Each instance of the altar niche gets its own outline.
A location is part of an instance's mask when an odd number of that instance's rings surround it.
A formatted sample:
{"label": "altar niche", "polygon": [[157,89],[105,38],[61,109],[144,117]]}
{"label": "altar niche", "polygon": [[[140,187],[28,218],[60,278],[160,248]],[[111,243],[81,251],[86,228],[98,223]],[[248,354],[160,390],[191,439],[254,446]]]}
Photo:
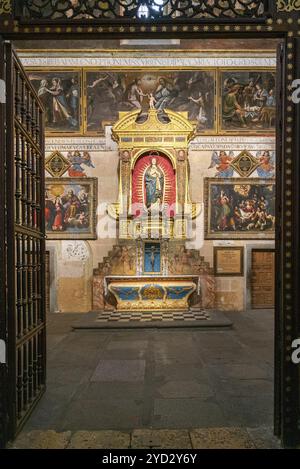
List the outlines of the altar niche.
{"label": "altar niche", "polygon": [[196,135],[196,128],[188,119],[187,112],[174,112],[167,109],[162,112],[152,107],[150,99],[148,113],[143,113],[139,110],[119,113],[119,121],[113,126],[112,137],[118,143],[120,160],[119,173],[119,194],[117,202],[109,205],[108,210],[109,215],[117,220],[119,229],[119,239],[125,240],[174,239],[191,239],[191,221],[197,217],[200,212],[200,204],[191,202],[189,190],[189,172],[188,149],[189,143]]}
{"label": "altar niche", "polygon": [[151,242],[144,242],[143,269],[143,273],[147,275],[148,274],[152,274],[154,275],[161,274],[162,269],[161,242],[149,241]]}
{"label": "altar niche", "polygon": [[160,214],[170,218],[174,217],[176,209],[176,183],[175,170],[170,159],[161,152],[155,151],[149,151],[139,157],[132,171],[132,202],[131,215],[135,218],[140,218],[156,214]]}

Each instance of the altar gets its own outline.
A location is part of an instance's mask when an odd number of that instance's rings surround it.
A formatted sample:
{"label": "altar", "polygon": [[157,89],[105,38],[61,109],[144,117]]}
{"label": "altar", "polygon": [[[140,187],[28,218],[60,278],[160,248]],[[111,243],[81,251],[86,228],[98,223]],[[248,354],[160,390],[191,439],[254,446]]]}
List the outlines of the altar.
{"label": "altar", "polygon": [[190,300],[193,295],[200,297],[200,281],[199,277],[191,275],[184,276],[122,276],[110,276],[105,278],[104,282],[105,294],[111,294],[115,303],[116,310],[127,311],[145,311],[149,310],[154,311],[168,310],[175,311],[189,311]]}
{"label": "altar", "polygon": [[213,307],[215,287],[212,268],[200,253],[199,249],[187,248],[185,243],[194,237],[193,222],[200,214],[200,204],[192,201],[190,194],[190,177],[188,151],[189,142],[195,137],[195,126],[189,122],[187,113],[175,112],[166,109],[162,113],[152,107],[150,102],[149,110],[145,113],[139,110],[121,113],[119,120],[112,128],[112,136],[119,148],[119,192],[117,201],[106,206],[108,215],[117,221],[117,242],[94,270],[93,281],[93,309],[97,311],[189,311],[192,306],[209,309]]}

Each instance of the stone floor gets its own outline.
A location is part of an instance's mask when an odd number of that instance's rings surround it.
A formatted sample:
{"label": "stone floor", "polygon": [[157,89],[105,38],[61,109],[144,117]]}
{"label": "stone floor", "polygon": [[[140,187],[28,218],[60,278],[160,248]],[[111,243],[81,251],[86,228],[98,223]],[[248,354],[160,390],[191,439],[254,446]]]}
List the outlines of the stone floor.
{"label": "stone floor", "polygon": [[80,316],[71,314],[57,314],[50,317],[48,327],[48,389],[13,446],[18,447],[72,447],[138,447],[191,447],[255,447],[274,448],[277,444],[271,433],[273,413],[273,311],[250,311],[246,313],[227,313],[227,317],[235,323],[232,329],[217,330],[187,329],[85,330],[71,331],[71,325]]}

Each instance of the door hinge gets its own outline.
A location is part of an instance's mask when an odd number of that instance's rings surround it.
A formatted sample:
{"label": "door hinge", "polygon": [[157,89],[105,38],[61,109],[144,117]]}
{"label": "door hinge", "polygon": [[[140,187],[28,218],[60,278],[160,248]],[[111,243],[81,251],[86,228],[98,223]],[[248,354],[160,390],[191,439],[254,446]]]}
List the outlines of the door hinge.
{"label": "door hinge", "polygon": [[6,102],[6,82],[4,80],[0,79],[0,104],[5,104]]}

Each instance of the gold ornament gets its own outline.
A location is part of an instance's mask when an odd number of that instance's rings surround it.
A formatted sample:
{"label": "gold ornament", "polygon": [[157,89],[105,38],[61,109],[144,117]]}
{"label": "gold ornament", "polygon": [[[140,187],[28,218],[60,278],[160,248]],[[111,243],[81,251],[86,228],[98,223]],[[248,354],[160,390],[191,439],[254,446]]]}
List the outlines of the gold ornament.
{"label": "gold ornament", "polygon": [[0,15],[4,14],[8,14],[12,13],[12,9],[11,0],[0,0]]}
{"label": "gold ornament", "polygon": [[289,12],[296,11],[300,10],[300,0],[277,0],[277,10],[280,11]]}

